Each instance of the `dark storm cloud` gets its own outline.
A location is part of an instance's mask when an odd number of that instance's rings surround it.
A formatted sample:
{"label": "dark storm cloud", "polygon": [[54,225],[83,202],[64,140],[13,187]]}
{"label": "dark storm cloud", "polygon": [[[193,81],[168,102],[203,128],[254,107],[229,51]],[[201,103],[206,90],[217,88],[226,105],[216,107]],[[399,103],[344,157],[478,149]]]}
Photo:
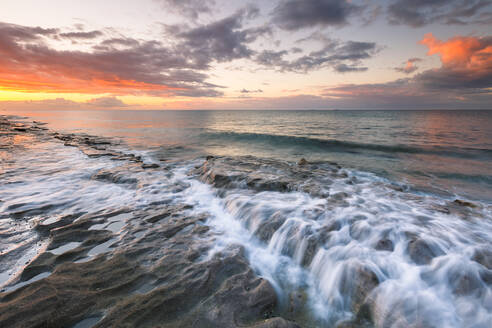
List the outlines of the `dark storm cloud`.
{"label": "dark storm cloud", "polygon": [[154,0],[161,3],[164,9],[193,19],[197,19],[200,14],[207,13],[211,13],[212,9],[215,4],[215,0]]}
{"label": "dark storm cloud", "polygon": [[304,73],[324,67],[330,67],[335,71],[341,73],[367,71],[366,67],[362,66],[362,60],[372,58],[380,49],[375,42],[362,42],[350,41],[344,42],[336,40],[324,39],[324,47],[317,51],[310,52],[309,54],[293,59],[286,59],[287,51],[275,51],[267,50],[263,51],[256,56],[255,61],[266,68],[282,71],[302,72]]}
{"label": "dark storm cloud", "polygon": [[282,0],[276,7],[273,12],[273,22],[283,29],[288,30],[294,30],[318,26],[342,25],[346,24],[349,16],[362,10],[362,7],[355,5],[351,2],[343,0]]}
{"label": "dark storm cloud", "polygon": [[64,38],[73,39],[94,39],[96,38],[104,35],[102,31],[93,30],[95,31],[83,32],[72,32],[60,33],[59,36]]}
{"label": "dark storm cloud", "polygon": [[492,1],[488,0],[393,0],[388,7],[388,17],[390,24],[407,25],[414,27],[419,27],[436,22],[440,22],[446,24],[452,24],[463,25],[472,23],[481,24],[492,24],[492,14],[491,7]]}

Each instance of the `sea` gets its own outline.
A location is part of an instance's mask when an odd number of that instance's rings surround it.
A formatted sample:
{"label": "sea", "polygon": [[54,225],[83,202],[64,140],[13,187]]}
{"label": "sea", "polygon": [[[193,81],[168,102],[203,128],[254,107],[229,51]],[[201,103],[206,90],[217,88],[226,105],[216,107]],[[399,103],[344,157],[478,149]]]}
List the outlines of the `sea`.
{"label": "sea", "polygon": [[[489,327],[492,317],[492,111],[456,110],[399,111],[395,110],[233,110],[159,111],[135,110],[58,111],[1,112],[3,118],[20,126],[24,124],[41,128],[35,134],[21,130],[0,134],[0,286],[4,293],[11,293],[48,278],[53,270],[42,271],[36,276],[23,276],[23,271],[44,252],[50,252],[50,238],[32,227],[40,223],[49,224],[63,217],[80,213],[106,213],[124,207],[139,211],[151,207],[186,204],[188,215],[207,215],[205,224],[214,234],[210,246],[200,259],[204,260],[234,244],[242,247],[253,271],[273,286],[279,299],[279,314],[306,327],[330,327],[338,323],[357,319],[363,305],[370,304],[370,323],[377,327]],[[74,261],[90,261],[98,256],[109,256],[122,248],[124,237],[132,228],[131,218],[125,217],[96,228],[111,231],[113,239],[86,248]],[[75,240],[55,248],[56,256],[79,249],[85,241]],[[302,295],[302,310],[290,315],[288,309],[292,295]]]}

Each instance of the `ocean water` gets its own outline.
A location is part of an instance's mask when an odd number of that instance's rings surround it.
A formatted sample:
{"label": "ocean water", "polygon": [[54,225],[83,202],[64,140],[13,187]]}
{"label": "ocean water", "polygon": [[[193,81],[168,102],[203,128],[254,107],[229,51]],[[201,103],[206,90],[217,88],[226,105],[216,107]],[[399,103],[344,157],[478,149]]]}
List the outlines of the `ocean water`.
{"label": "ocean water", "polygon": [[[50,128],[63,131],[80,132],[117,138],[136,149],[169,155],[171,159],[209,155],[239,156],[246,155],[292,161],[305,158],[309,161],[329,161],[336,162],[345,167],[373,173],[424,190],[450,196],[456,195],[477,200],[492,200],[492,173],[490,167],[492,159],[492,111],[486,111],[90,111],[52,111],[24,113],[28,117],[48,123]],[[174,152],[171,147],[179,147]]]}
{"label": "ocean water", "polygon": [[[46,129],[35,135],[24,133],[2,135],[0,153],[0,284],[8,292],[48,277],[51,271],[25,280],[19,278],[27,264],[48,249],[50,241],[31,228],[34,221],[48,224],[66,215],[114,210],[127,206],[139,211],[151,206],[186,204],[190,215],[208,214],[207,224],[216,234],[204,259],[232,245],[244,246],[251,268],[275,287],[284,316],[310,327],[330,327],[335,323],[354,319],[362,307],[370,304],[372,324],[377,327],[399,327],[413,325],[425,327],[486,327],[492,320],[492,111],[55,111],[39,111],[27,113],[2,113],[13,122],[43,122]],[[115,237],[94,247],[78,260],[82,263],[100,255],[116,252],[128,233],[143,234],[133,230],[128,217],[118,218],[90,227],[110,231]],[[126,160],[117,160],[107,151],[137,157],[146,165],[156,164],[148,169],[129,167]],[[100,136],[108,141],[87,146],[61,136]],[[81,246],[81,241],[72,241],[49,251],[59,256]],[[302,300],[301,310],[290,314],[286,309],[297,294]],[[296,164],[302,157],[308,161],[306,165]],[[117,241],[119,246],[108,247]]]}

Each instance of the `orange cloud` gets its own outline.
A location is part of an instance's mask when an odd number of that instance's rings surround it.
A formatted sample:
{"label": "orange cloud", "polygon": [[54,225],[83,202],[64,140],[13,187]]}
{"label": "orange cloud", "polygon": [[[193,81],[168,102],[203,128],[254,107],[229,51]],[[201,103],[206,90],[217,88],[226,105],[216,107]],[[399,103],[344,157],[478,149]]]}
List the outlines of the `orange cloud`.
{"label": "orange cloud", "polygon": [[416,62],[420,62],[422,60],[419,58],[410,58],[405,62],[403,67],[398,67],[394,68],[396,71],[408,74],[412,73],[419,69],[420,68],[415,65]]}
{"label": "orange cloud", "polygon": [[53,73],[57,73],[56,75],[45,72],[30,73],[14,68],[10,71],[4,67],[0,72],[0,90],[31,93],[78,93],[87,94],[110,93],[122,95],[133,94],[155,93],[164,94],[168,91],[175,90],[180,90],[180,88],[174,88],[159,84],[155,84],[132,80],[124,79],[113,75],[102,74],[99,72],[91,72],[92,77],[87,78],[80,76],[80,72],[67,70],[59,70],[53,69]]}
{"label": "orange cloud", "polygon": [[490,37],[485,38],[469,37],[456,36],[446,41],[442,41],[435,38],[432,33],[430,33],[425,35],[423,39],[418,43],[425,45],[429,48],[428,55],[438,54],[440,56],[443,67],[448,68],[473,70],[479,72],[484,70],[488,71],[492,70],[492,41]]}
{"label": "orange cloud", "polygon": [[[60,29],[49,29],[35,28],[0,22],[0,91],[31,93],[58,93],[131,95],[166,96],[214,97],[223,93],[216,90],[219,86],[206,82],[208,75],[202,72],[209,68],[207,61],[190,60],[187,54],[166,46],[158,41],[139,41],[131,39],[122,39],[128,43],[115,46],[108,43],[94,41],[91,48],[87,50],[63,50],[53,47],[52,42],[57,39],[56,34]],[[103,34],[92,31],[89,36]]]}

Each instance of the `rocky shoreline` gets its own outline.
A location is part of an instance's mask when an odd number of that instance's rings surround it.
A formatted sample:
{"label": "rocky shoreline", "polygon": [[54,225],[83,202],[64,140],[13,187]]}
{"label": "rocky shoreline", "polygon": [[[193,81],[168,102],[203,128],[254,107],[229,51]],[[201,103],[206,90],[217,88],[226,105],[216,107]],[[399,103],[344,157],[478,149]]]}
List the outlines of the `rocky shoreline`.
{"label": "rocky shoreline", "polygon": [[[408,186],[356,175],[334,163],[311,163],[303,159],[294,163],[245,156],[201,158],[180,170],[176,162],[161,159],[155,162],[123,150],[115,140],[90,135],[53,132],[39,122],[29,122],[12,117],[0,117],[0,150],[3,154],[1,174],[6,178],[15,177],[16,154],[28,151],[27,146],[46,143],[82,154],[85,161],[101,161],[84,178],[96,189],[111,185],[108,198],[117,197],[121,189],[143,195],[143,205],[132,201],[101,209],[89,206],[63,214],[50,214],[59,204],[10,204],[0,216],[0,239],[13,243],[22,237],[18,227],[35,233],[23,248],[31,247],[38,250],[0,291],[0,327],[301,327],[397,327],[402,326],[435,327],[428,319],[433,316],[411,300],[424,297],[397,285],[407,269],[419,280],[411,287],[439,289],[444,280],[447,296],[458,304],[466,300],[482,302],[485,310],[490,309],[492,274],[492,252],[487,247],[488,235],[474,228],[478,224],[488,224],[490,209],[483,204],[457,199],[435,201],[427,196],[408,192]],[[238,240],[228,238],[224,229],[217,229],[214,217],[213,206],[203,206],[186,193],[197,186],[209,190],[229,215],[242,226],[248,241],[280,262],[272,271],[262,272],[261,264],[252,262],[252,250]],[[5,269],[17,260],[22,249],[0,249],[0,269]],[[216,248],[225,237],[227,246]],[[145,196],[154,194],[159,196],[148,201]],[[402,296],[392,295],[400,287]],[[322,300],[321,309],[313,299]],[[179,173],[188,178],[178,180]],[[329,311],[338,312],[330,318]]]}
{"label": "rocky shoreline", "polygon": [[[57,218],[55,222],[44,223],[48,218],[39,219],[34,229],[48,242],[45,250],[25,266],[20,276],[0,293],[0,326],[5,327],[261,327],[298,327],[294,323],[277,316],[277,297],[273,288],[267,280],[258,277],[249,266],[241,247],[235,247],[216,254],[211,259],[202,259],[210,247],[211,233],[205,223],[206,217],[188,216],[188,206],[154,205],[144,210],[137,210],[127,207],[108,213],[81,213]],[[128,169],[136,170],[157,169],[155,165],[146,166],[139,157],[108,150],[110,143],[102,138],[51,133],[37,123],[14,123],[2,117],[0,124],[2,139],[8,139],[18,134],[33,134],[43,139],[48,134],[70,146],[76,146],[89,157],[107,156],[115,160],[128,161]],[[27,220],[34,215],[44,215],[40,210],[14,213],[15,220]],[[101,171],[94,179],[128,183]],[[111,230],[111,224],[125,227],[126,232],[117,238]],[[13,152],[16,144],[1,146]],[[75,246],[59,250],[69,243]]]}

